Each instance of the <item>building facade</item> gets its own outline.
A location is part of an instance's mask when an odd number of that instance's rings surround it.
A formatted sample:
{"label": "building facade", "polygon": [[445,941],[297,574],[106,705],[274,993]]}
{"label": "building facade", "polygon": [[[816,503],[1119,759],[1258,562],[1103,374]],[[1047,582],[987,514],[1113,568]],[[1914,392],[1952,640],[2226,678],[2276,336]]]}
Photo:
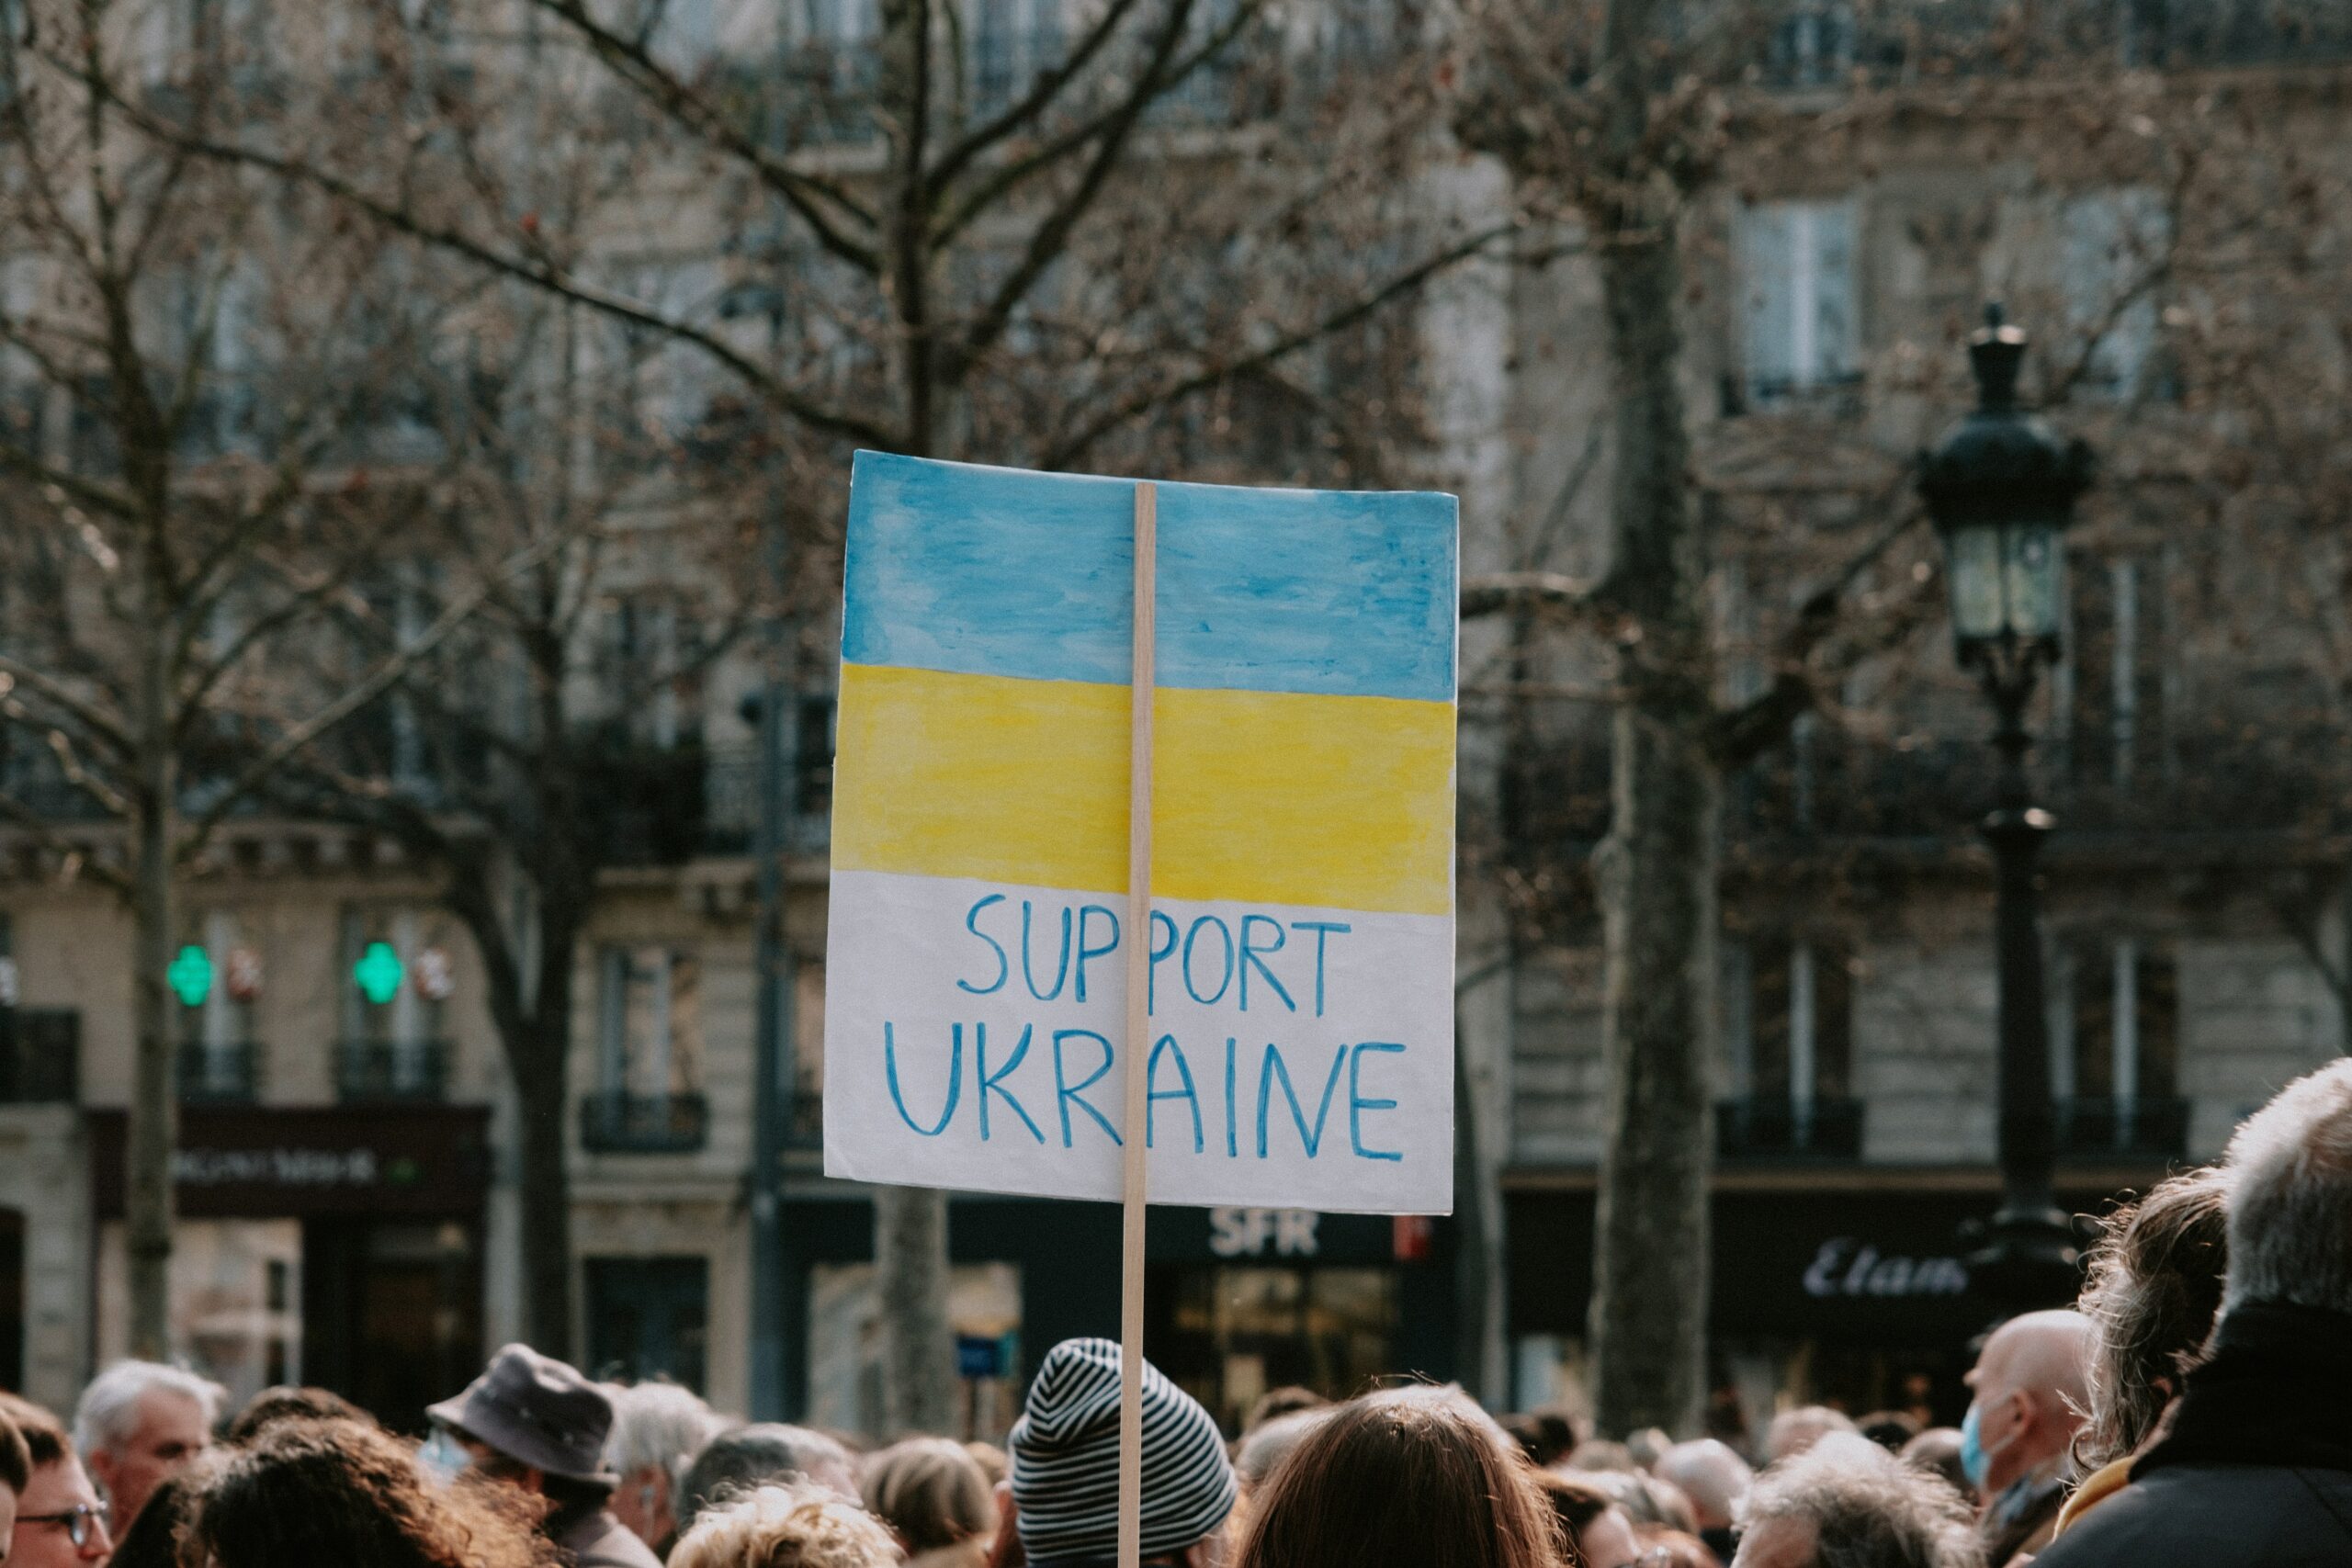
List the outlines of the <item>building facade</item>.
{"label": "building facade", "polygon": [[[2037,331],[2059,420],[2098,443],[2110,476],[2075,538],[2071,649],[2037,716],[2041,786],[2064,825],[2050,847],[2047,918],[2064,1199],[2086,1213],[2223,1145],[2233,1122],[2286,1080],[2347,1049],[2347,860],[2329,773],[2306,754],[2350,732],[2340,702],[2278,693],[2328,657],[2248,602],[2211,604],[2207,553],[2179,519],[2248,491],[2212,454],[2240,441],[2204,331],[2233,237],[2187,212],[2147,160],[2044,146],[2029,107],[1936,115],[1892,96],[1833,137],[1801,134],[1823,109],[1877,103],[1845,77],[1876,60],[1846,6],[1798,6],[1771,39],[1777,78],[1745,106],[1758,133],[1690,213],[1686,384],[1715,554],[1724,700],[1753,694],[1798,593],[1900,505],[1908,457],[1961,405],[1959,338],[1994,293]],[[1712,1336],[1727,1427],[1809,1398],[1957,1416],[1970,1333],[1964,1224],[1994,1204],[1995,984],[1989,865],[1971,836],[1991,790],[1982,714],[1930,623],[1845,672],[1839,697],[1729,785]],[[406,1424],[522,1329],[514,1100],[476,955],[424,867],[379,833],[242,818],[187,879],[172,970],[181,1118],[174,1345],[241,1395],[279,1381],[322,1382]],[[1591,641],[1483,620],[1464,628],[1460,1002],[1462,1209],[1436,1222],[1232,1210],[1152,1214],[1150,1354],[1230,1424],[1267,1388],[1301,1382],[1337,1394],[1389,1371],[1459,1379],[1498,1405],[1579,1401],[1603,1098],[1597,920],[1582,861],[1607,825],[1607,716]],[[671,757],[643,852],[604,872],[572,984],[567,1141],[579,1354],[600,1376],[670,1376],[741,1410],[750,1381],[754,970],[749,650],[736,649],[635,717]],[[0,825],[0,1382],[60,1405],[125,1344],[120,1160],[131,1055],[130,925],[113,897],[71,877],[70,855],[119,856],[117,828],[64,820],[40,838]],[[1469,264],[1396,309],[1427,374],[1424,472],[1463,494],[1464,573],[1596,570],[1607,380],[1598,272],[1572,245],[1549,265]],[[798,673],[786,926],[794,1068],[785,1214],[789,1404],[817,1425],[875,1431],[882,1410],[871,1195],[820,1170],[831,668],[820,655]],[[959,1194],[951,1202],[952,1315],[965,1429],[1001,1435],[1038,1353],[1063,1336],[1116,1330],[1114,1209]],[[1416,197],[1476,225],[1511,210],[1510,171],[1447,145]],[[1057,48],[1042,7],[988,8],[991,92]],[[872,16],[846,5],[802,53],[854,62],[874,48]],[[728,48],[724,7],[679,6],[686,49]],[[2290,105],[2314,147],[2343,145],[2341,119],[2319,93]],[[623,593],[607,617],[616,643],[675,637]],[[825,104],[869,79],[848,66],[827,76]],[[2179,123],[2151,88],[2149,137]],[[808,134],[870,135],[854,114]]]}

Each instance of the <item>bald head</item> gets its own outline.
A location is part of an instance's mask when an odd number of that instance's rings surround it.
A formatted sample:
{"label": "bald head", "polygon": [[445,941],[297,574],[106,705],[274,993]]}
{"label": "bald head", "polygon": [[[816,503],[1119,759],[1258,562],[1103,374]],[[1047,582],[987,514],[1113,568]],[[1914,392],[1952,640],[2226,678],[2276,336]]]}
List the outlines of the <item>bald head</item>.
{"label": "bald head", "polygon": [[1750,1468],[1729,1446],[1711,1438],[1674,1444],[1658,1458],[1654,1473],[1677,1486],[1690,1499],[1702,1531],[1730,1527],[1753,1479]]}
{"label": "bald head", "polygon": [[2094,1348],[2093,1325],[2082,1314],[2068,1309],[2028,1313],[2001,1325],[1987,1339],[1968,1379],[1978,1411],[1980,1443],[1988,1458],[1984,1495],[1994,1496],[2022,1476],[2052,1469],[2064,1460],[2088,1404],[2087,1376]]}

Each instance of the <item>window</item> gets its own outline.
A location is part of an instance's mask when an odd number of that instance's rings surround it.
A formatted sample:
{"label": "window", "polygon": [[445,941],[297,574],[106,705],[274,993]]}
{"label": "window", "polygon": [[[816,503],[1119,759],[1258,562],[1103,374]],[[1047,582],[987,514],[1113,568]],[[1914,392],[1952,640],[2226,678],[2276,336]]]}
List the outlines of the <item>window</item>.
{"label": "window", "polygon": [[706,1258],[697,1257],[591,1258],[584,1259],[589,1367],[595,1377],[634,1382],[660,1377],[700,1393],[706,1386],[709,1267]]}
{"label": "window", "polygon": [[983,116],[1002,110],[1028,90],[1037,74],[1057,61],[1062,50],[1060,0],[969,0],[969,17],[973,108]]}
{"label": "window", "polygon": [[697,728],[702,687],[696,670],[703,649],[700,621],[669,593],[640,592],[615,595],[605,611],[603,680],[609,699],[622,707],[631,739],[663,751],[673,750]]}
{"label": "window", "polygon": [[241,943],[235,919],[228,911],[213,910],[196,917],[189,924],[167,970],[166,984],[177,1001],[177,1078],[183,1098],[238,1101],[254,1100],[257,1092],[258,1050],[254,1041],[254,1005],[260,996],[264,976],[259,950]]}
{"label": "window", "polygon": [[1852,67],[1855,56],[1856,26],[1852,5],[1838,0],[1796,0],[1773,29],[1770,60],[1770,78],[1775,85],[1794,87],[1819,85],[1834,82]]}
{"label": "window", "polygon": [[2162,944],[2134,936],[2079,938],[2068,944],[2064,960],[2069,977],[2064,992],[2071,1015],[2062,1032],[2061,1096],[2077,1100],[2161,1101],[2175,1096],[2177,1073],[2178,985],[2176,959]]}
{"label": "window", "polygon": [[1749,403],[1759,408],[1808,392],[1851,383],[1858,378],[1860,344],[1857,278],[1857,211],[1849,200],[1758,202],[1741,210],[1735,248],[1743,288],[1739,296],[1745,378]]}
{"label": "window", "polygon": [[703,1051],[698,955],[690,951],[650,945],[605,947],[600,954],[598,1084],[605,1092],[656,1099],[697,1091],[702,1080]]}
{"label": "window", "polygon": [[1854,960],[1849,947],[1833,938],[1771,935],[1725,944],[1724,1032],[1730,1052],[1735,1097],[1719,1107],[1718,1143],[1724,1157],[1855,1157],[1860,1152],[1860,1113],[1852,1091],[1851,1025]]}
{"label": "window", "polygon": [[2143,186],[2081,195],[2067,201],[2062,214],[2063,285],[2066,321],[2082,367],[2077,389],[2127,399],[2148,390],[2159,332],[2158,284],[2171,248],[2171,216],[2158,192]]}
{"label": "window", "polygon": [[2070,562],[2067,639],[2071,660],[2061,668],[2064,741],[2071,773],[2078,784],[2123,792],[2166,773],[2170,740],[2166,695],[2167,600],[2162,556],[2125,554],[2103,558],[2083,555]]}
{"label": "window", "polygon": [[337,1067],[339,1093],[345,1100],[438,1098],[447,1081],[446,1010],[455,984],[452,934],[443,918],[402,908],[351,908],[342,914],[337,966],[341,1039]]}

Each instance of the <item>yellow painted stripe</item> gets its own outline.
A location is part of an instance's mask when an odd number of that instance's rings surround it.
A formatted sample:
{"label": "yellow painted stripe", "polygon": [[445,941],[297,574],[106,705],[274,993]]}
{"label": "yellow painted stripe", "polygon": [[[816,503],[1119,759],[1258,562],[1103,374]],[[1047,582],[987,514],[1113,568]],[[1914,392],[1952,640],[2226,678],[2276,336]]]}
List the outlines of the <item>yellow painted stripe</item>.
{"label": "yellow painted stripe", "polygon": [[[1426,700],[1164,688],[1156,694],[1154,893],[1174,898],[1238,900],[1425,915],[1451,911],[1454,725],[1452,705]],[[832,856],[838,868],[968,878],[1108,893],[1126,891],[1127,688],[1101,683],[1025,680],[845,663],[839,712]]]}

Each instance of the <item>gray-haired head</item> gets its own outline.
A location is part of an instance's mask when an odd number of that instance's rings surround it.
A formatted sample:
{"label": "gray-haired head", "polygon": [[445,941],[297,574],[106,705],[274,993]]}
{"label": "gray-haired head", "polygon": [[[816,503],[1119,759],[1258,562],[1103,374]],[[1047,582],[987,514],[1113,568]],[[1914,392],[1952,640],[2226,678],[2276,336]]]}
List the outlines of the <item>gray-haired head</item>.
{"label": "gray-haired head", "polygon": [[681,1536],[701,1513],[765,1484],[806,1481],[829,1489],[855,1503],[858,1499],[853,1460],[839,1441],[808,1427],[764,1422],[738,1427],[713,1438],[688,1466],[677,1488],[682,1502],[675,1512]]}
{"label": "gray-haired head", "polygon": [[1905,1465],[1878,1444],[1856,1434],[1832,1432],[1822,1437],[1804,1453],[1775,1465],[1758,1478],[1748,1495],[1744,1525],[1750,1537],[1768,1529],[1801,1531],[1809,1536],[1812,1568],[1981,1568],[1983,1558],[1967,1506],[1951,1485],[1931,1472]]}
{"label": "gray-haired head", "polygon": [[207,1429],[217,1427],[227,1403],[226,1389],[184,1368],[152,1361],[125,1359],[109,1366],[85,1388],[75,1408],[73,1429],[74,1445],[80,1455],[117,1449],[135,1432],[141,1421],[140,1404],[150,1393],[158,1392],[191,1400],[200,1407]]}
{"label": "gray-haired head", "polygon": [[1235,1459],[1235,1468],[1244,1488],[1255,1490],[1304,1438],[1336,1414],[1336,1405],[1295,1411],[1265,1421],[1240,1438]]}
{"label": "gray-haired head", "polygon": [[1724,1529],[1734,1523],[1754,1478],[1751,1467],[1734,1450],[1717,1439],[1708,1438],[1674,1444],[1660,1456],[1654,1470],[1657,1477],[1675,1485],[1690,1499],[1702,1529]]}
{"label": "gray-haired head", "polygon": [[2239,1127],[2224,1156],[2228,1250],[2222,1313],[2256,1302],[2292,1303],[2352,1314],[2352,1057],[2341,1059],[2294,1081]]}
{"label": "gray-haired head", "polygon": [[1770,1461],[1776,1462],[1802,1455],[1824,1437],[1835,1433],[1855,1433],[1859,1428],[1846,1414],[1829,1406],[1816,1404],[1796,1407],[1776,1415],[1769,1427],[1765,1450]]}
{"label": "gray-haired head", "polygon": [[724,1428],[725,1423],[691,1390],[666,1382],[649,1382],[628,1386],[606,1385],[613,1410],[613,1423],[606,1440],[605,1460],[608,1469],[625,1478],[656,1466],[675,1483],[695,1457]]}

